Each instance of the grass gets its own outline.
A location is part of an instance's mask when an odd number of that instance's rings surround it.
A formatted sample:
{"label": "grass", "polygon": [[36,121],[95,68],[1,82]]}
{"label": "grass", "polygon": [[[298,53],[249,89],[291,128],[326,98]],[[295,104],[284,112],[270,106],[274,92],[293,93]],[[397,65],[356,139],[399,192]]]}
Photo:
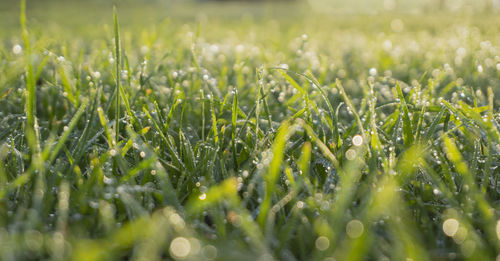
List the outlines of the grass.
{"label": "grass", "polygon": [[[144,22],[132,26],[133,14],[152,8],[120,10],[120,20],[116,9],[105,10],[108,25],[91,32],[92,23],[66,26],[40,23],[26,15],[25,1],[21,1],[20,30],[3,31],[0,43],[0,260],[9,260],[335,260],[496,260],[500,253],[500,142],[498,106],[500,102],[500,40],[494,14],[463,15],[461,20],[444,13],[436,15],[346,16],[342,18],[296,12],[296,21],[286,17],[284,9],[239,20],[229,15],[216,19],[213,14],[195,21],[173,15],[162,23]],[[41,12],[28,7],[28,14]],[[225,6],[214,5],[223,14]]]}

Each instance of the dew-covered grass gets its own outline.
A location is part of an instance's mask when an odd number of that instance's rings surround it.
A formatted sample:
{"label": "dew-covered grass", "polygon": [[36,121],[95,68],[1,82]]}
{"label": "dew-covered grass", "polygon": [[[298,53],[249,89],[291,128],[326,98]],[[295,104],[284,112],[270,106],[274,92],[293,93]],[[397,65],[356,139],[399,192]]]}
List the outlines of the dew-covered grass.
{"label": "dew-covered grass", "polygon": [[[331,16],[296,10],[288,17],[284,2],[275,9],[253,7],[254,16],[235,17],[234,4],[220,5],[202,4],[227,15],[195,16],[169,14],[166,20],[149,5],[140,8],[94,9],[107,15],[85,22],[85,13],[73,20],[68,16],[29,8],[26,17],[23,2],[15,23],[6,18],[3,24],[17,24],[0,33],[0,260],[408,260],[499,260],[500,248],[500,113],[500,20],[493,14],[363,15]],[[46,22],[49,16],[59,23]]]}

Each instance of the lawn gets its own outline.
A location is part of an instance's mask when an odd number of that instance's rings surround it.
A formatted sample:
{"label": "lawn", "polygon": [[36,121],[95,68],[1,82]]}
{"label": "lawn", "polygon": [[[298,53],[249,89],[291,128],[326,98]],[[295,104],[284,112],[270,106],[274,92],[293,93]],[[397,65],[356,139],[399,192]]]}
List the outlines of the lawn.
{"label": "lawn", "polygon": [[0,260],[500,260],[500,15],[475,4],[456,10],[434,10],[432,6],[400,6],[395,10],[359,5],[340,12],[322,7],[329,1],[319,0],[289,2],[131,1],[96,1],[24,1],[0,2]]}

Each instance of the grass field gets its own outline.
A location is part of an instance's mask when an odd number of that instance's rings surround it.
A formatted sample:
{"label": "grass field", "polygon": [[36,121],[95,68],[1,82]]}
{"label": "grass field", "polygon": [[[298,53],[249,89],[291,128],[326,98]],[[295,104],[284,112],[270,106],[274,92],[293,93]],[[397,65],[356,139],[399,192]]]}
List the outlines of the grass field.
{"label": "grass field", "polygon": [[449,12],[385,11],[337,14],[318,12],[305,3],[182,3],[169,1],[119,2],[114,12],[110,1],[32,1],[0,4],[0,254],[0,260],[423,260],[500,260],[500,82],[500,19],[496,13],[467,10]]}

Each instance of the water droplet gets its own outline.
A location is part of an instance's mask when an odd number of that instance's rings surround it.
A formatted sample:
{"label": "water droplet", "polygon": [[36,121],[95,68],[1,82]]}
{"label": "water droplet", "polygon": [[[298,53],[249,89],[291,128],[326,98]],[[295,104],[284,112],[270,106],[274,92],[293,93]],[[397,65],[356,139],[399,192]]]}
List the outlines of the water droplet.
{"label": "water droplet", "polygon": [[171,241],[169,250],[172,255],[173,256],[179,258],[183,258],[188,256],[191,250],[191,245],[188,239],[187,239],[183,237],[178,237]]}
{"label": "water droplet", "polygon": [[354,149],[350,149],[346,151],[345,155],[348,160],[353,160],[356,156],[356,151]]}
{"label": "water droplet", "polygon": [[363,139],[361,135],[358,135],[354,136],[352,141],[354,146],[361,146],[363,143]]}
{"label": "water droplet", "polygon": [[456,219],[452,218],[449,218],[443,222],[443,224],[442,228],[444,232],[447,236],[452,237],[457,233],[459,227],[459,223]]}
{"label": "water droplet", "polygon": [[15,44],[17,45],[14,45],[12,49],[13,53],[17,55],[21,53],[22,52],[22,48],[19,44]]}
{"label": "water droplet", "polygon": [[321,236],[316,239],[315,244],[316,248],[321,251],[324,251],[329,248],[330,244],[329,240],[328,238],[324,236]]}
{"label": "water droplet", "polygon": [[346,231],[347,235],[351,238],[357,238],[361,236],[363,234],[364,230],[364,226],[362,222],[358,220],[354,219],[349,222],[346,227]]}
{"label": "water droplet", "polygon": [[203,248],[201,251],[203,256],[208,259],[211,260],[216,258],[217,256],[217,248],[211,245],[208,245],[204,247]]}

